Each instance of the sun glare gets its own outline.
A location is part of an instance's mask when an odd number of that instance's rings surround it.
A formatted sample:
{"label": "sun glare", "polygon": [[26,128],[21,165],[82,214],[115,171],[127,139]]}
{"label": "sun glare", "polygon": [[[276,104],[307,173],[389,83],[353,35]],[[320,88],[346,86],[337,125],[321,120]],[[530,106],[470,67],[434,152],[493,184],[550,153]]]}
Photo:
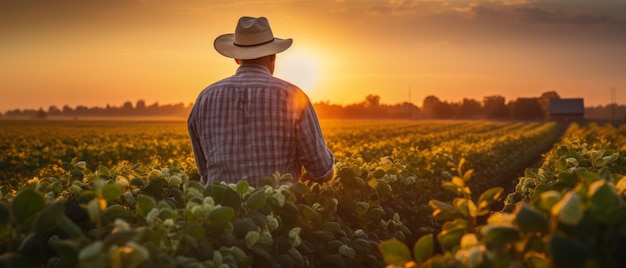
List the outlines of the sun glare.
{"label": "sun glare", "polygon": [[296,85],[306,92],[309,93],[313,91],[319,79],[318,65],[315,60],[311,55],[304,53],[286,53],[283,55],[279,54],[277,58],[275,76],[290,82]]}

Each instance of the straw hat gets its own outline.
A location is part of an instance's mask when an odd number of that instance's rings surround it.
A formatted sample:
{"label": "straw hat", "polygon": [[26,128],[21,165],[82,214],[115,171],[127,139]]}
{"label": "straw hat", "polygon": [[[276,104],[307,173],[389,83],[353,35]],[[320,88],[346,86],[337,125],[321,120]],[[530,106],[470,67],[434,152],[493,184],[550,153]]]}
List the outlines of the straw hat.
{"label": "straw hat", "polygon": [[225,34],[217,37],[214,42],[215,49],[221,54],[227,57],[239,59],[253,59],[282,52],[289,48],[292,43],[292,39],[282,39],[274,37],[269,24],[268,20],[264,17],[255,18],[251,17],[240,17],[234,34]]}

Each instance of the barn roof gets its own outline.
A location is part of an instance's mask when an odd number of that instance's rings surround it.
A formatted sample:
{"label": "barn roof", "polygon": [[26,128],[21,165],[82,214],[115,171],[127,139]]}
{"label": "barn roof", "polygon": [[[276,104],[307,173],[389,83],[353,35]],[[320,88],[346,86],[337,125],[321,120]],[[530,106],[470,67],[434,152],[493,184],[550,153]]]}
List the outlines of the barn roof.
{"label": "barn roof", "polygon": [[568,99],[550,99],[550,114],[584,114],[584,99],[580,98],[572,98]]}

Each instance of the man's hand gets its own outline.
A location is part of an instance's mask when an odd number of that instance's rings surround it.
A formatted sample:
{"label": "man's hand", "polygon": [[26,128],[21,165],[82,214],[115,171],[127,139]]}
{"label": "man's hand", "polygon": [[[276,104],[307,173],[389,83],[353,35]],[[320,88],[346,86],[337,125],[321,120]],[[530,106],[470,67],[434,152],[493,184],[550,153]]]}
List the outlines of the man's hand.
{"label": "man's hand", "polygon": [[309,181],[316,182],[320,184],[326,183],[327,182],[333,179],[334,175],[334,167],[332,167],[325,175],[319,178],[312,178],[308,172],[306,172],[302,175],[302,179],[305,181]]}

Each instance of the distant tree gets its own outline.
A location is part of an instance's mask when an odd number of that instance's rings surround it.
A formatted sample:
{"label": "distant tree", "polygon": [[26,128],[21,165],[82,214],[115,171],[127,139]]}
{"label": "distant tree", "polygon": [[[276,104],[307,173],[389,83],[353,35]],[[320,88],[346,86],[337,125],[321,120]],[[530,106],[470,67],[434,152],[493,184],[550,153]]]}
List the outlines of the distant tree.
{"label": "distant tree", "polygon": [[135,111],[136,109],[138,113],[144,113],[146,109],[146,101],[142,100],[138,100],[137,103],[136,105],[135,103]]}
{"label": "distant tree", "polygon": [[128,101],[126,101],[121,108],[123,116],[124,115],[130,115],[132,114],[134,110],[132,102]]}
{"label": "distant tree", "polygon": [[454,118],[454,112],[453,105],[447,102],[439,102],[434,105],[432,112],[433,113],[433,117],[439,119],[450,119]]}
{"label": "distant tree", "polygon": [[146,108],[146,114],[151,115],[159,115],[159,107],[160,107],[158,102],[156,102],[150,105]]}
{"label": "distant tree", "polygon": [[511,103],[511,109],[510,113],[512,119],[521,120],[540,120],[544,119],[544,113],[539,98],[518,98],[517,100]]}
{"label": "distant tree", "polygon": [[549,119],[550,115],[550,113],[549,109],[550,99],[560,99],[560,97],[558,93],[554,91],[543,92],[542,94],[539,98],[539,102],[541,106],[541,108],[543,112],[544,119]]}
{"label": "distant tree", "polygon": [[376,95],[367,95],[363,104],[364,114],[360,116],[370,118],[386,118],[387,116],[388,109],[386,109],[386,107],[381,106],[380,100],[380,96]]}
{"label": "distant tree", "polygon": [[441,102],[439,98],[433,95],[428,95],[430,96],[425,97],[422,104],[422,115],[427,118],[431,118],[433,117],[434,107]]}
{"label": "distant tree", "polygon": [[504,119],[509,118],[509,110],[505,102],[505,97],[498,95],[494,95],[492,96],[488,96],[484,97],[483,102],[483,107],[486,118],[491,119]]}
{"label": "distant tree", "polygon": [[48,115],[52,116],[56,116],[61,115],[62,111],[57,106],[53,105],[50,105],[48,109]]}
{"label": "distant tree", "polygon": [[77,106],[75,110],[75,114],[81,116],[90,115],[89,111],[91,110],[86,106],[80,105],[78,106]]}
{"label": "distant tree", "polygon": [[45,109],[41,108],[37,111],[35,118],[40,119],[46,119],[47,117],[47,113],[43,110]]}
{"label": "distant tree", "polygon": [[344,116],[343,106],[336,104],[331,104],[327,101],[325,102],[321,102],[313,104],[315,110],[317,114],[320,118],[331,118],[336,119],[343,118]]}
{"label": "distant tree", "polygon": [[480,102],[473,99],[470,99],[464,98],[460,107],[459,112],[459,117],[462,118],[475,118],[479,116],[482,112],[482,106]]}
{"label": "distant tree", "polygon": [[8,116],[17,116],[21,115],[22,111],[19,109],[13,109],[15,110],[11,110],[7,111],[5,115]]}
{"label": "distant tree", "polygon": [[75,112],[74,109],[67,105],[64,105],[62,109],[63,116],[64,115],[69,116],[74,115]]}
{"label": "distant tree", "polygon": [[420,113],[420,109],[418,107],[411,103],[407,102],[402,103],[390,106],[387,107],[388,112],[387,114],[388,118],[399,119],[413,119],[418,118]]}
{"label": "distant tree", "polygon": [[146,104],[144,100],[138,100],[136,104],[135,109],[140,110],[142,110],[146,108]]}

